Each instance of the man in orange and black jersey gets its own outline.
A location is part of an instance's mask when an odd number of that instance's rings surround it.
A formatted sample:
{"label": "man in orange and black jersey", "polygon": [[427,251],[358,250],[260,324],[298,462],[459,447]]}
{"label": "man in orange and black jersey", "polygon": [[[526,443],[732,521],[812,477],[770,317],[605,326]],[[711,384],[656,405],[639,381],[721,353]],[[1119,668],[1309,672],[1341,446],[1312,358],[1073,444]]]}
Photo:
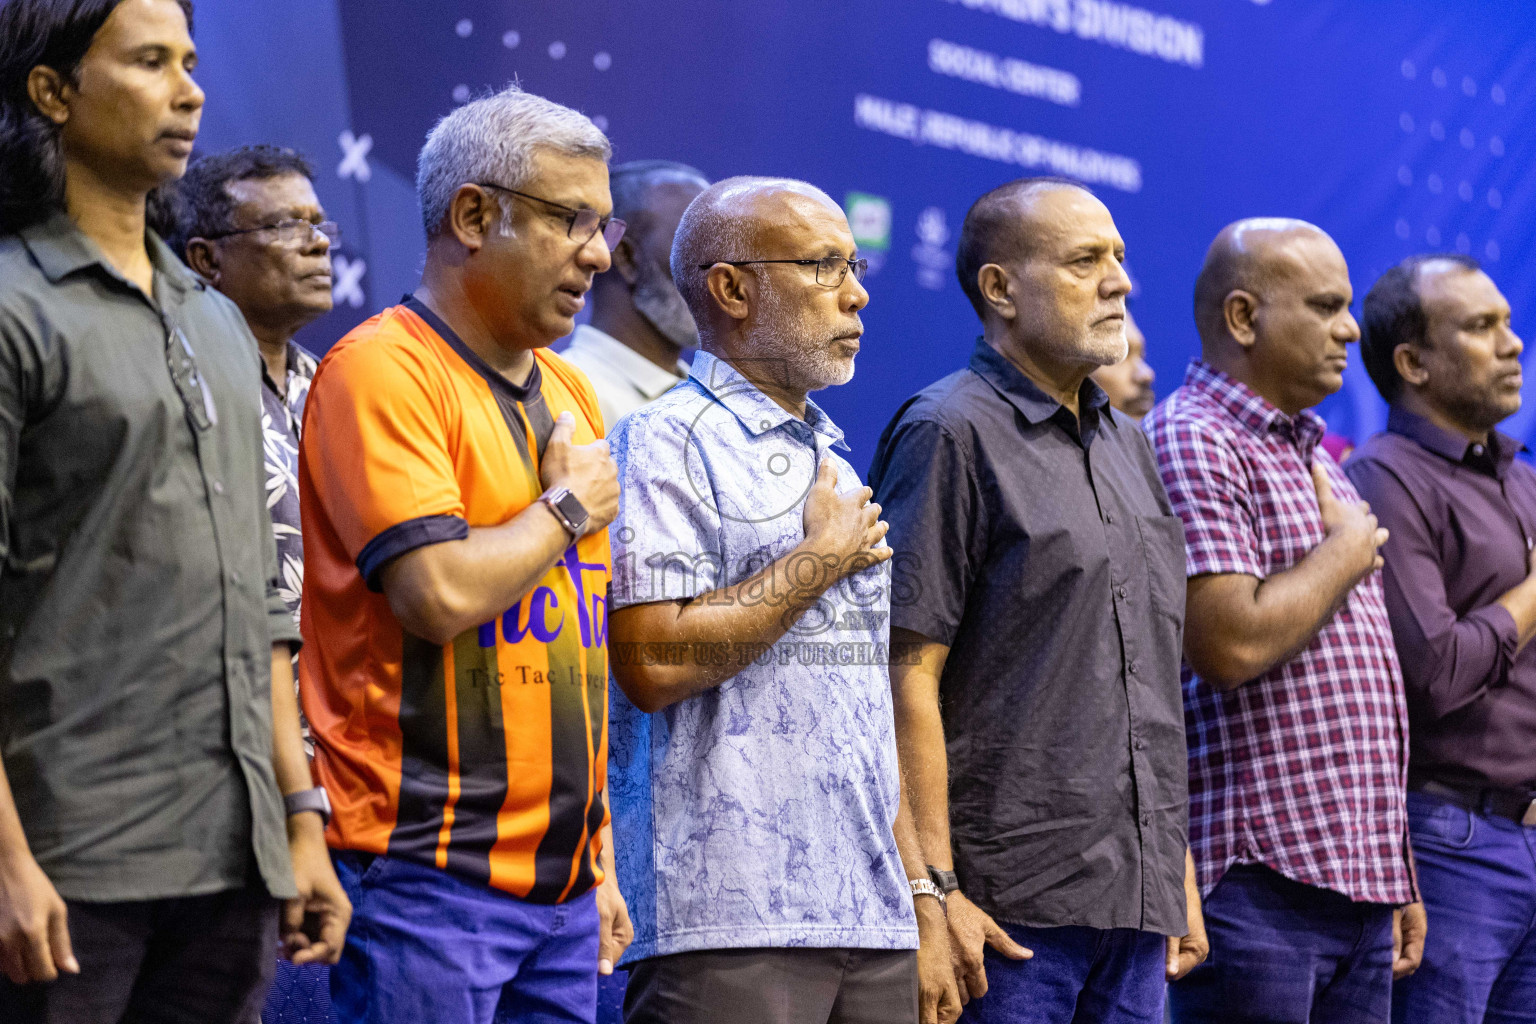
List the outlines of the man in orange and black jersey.
{"label": "man in orange and black jersey", "polygon": [[323,360],[312,384],[299,468],[306,554],[301,687],[315,742],[315,769],[334,806],[327,838],[356,908],[357,936],[332,974],[332,1002],[343,1024],[426,1020],[490,1024],[498,1011],[557,1022],[593,1019],[600,957],[612,967],[632,932],[602,836],[606,828],[608,523],[616,512],[618,486],[595,396],[586,377],[545,347],[570,331],[594,275],[607,269],[623,223],[610,218],[606,138],[585,116],[514,88],[459,107],[432,130],[420,157],[418,184],[429,244],[423,280],[414,294],[354,329]]}

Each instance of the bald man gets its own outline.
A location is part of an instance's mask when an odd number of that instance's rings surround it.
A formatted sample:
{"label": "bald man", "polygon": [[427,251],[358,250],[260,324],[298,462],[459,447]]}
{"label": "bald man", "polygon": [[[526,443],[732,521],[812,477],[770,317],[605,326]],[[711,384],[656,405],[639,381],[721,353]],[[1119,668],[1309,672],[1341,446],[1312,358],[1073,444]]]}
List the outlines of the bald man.
{"label": "bald man", "polygon": [[563,356],[583,371],[593,385],[607,429],[611,431],[619,419],[657,397],[686,378],[688,366],[680,360],[684,349],[696,347],[699,336],[687,306],[671,278],[669,260],[676,228],[686,207],[709,183],[702,173],[684,164],[659,159],[621,163],[609,171],[615,217],[626,222],[625,234],[613,251],[611,269],[593,278],[591,323],[578,326]]}
{"label": "bald man", "polygon": [[1320,442],[1325,424],[1310,408],[1340,388],[1350,345],[1359,340],[1346,261],[1330,237],[1315,226],[1295,220],[1253,219],[1225,227],[1211,245],[1195,289],[1195,317],[1203,348],[1181,387],[1145,421],[1168,493],[1183,523],[1188,546],[1184,692],[1189,741],[1190,832],[1214,955],[1171,990],[1177,1022],[1335,1024],[1388,1020],[1393,974],[1411,971],[1422,948],[1423,912],[1394,913],[1417,899],[1407,847],[1405,800],[1407,723],[1399,669],[1378,571],[1386,533]]}
{"label": "bald man", "polygon": [[733,178],[707,188],[687,207],[672,244],[671,271],[699,329],[700,347],[687,381],[622,421],[610,437],[621,480],[621,505],[611,530],[618,569],[611,592],[613,809],[620,884],[632,902],[636,936],[623,962],[632,969],[624,1007],[627,1024],[891,1024],[916,1017],[915,900],[893,836],[900,790],[888,676],[889,550],[878,508],[846,459],[842,432],[807,395],[852,378],[868,295],[859,282],[866,270],[841,209],[817,188],[791,179]]}
{"label": "bald man", "polygon": [[1021,179],[978,198],[962,224],[956,271],[984,329],[967,367],[922,390],[900,409],[879,443],[870,475],[897,553],[892,627],[898,742],[922,854],[948,899],[947,930],[923,933],[923,943],[952,947],[967,1021],[1037,1024],[1161,1024],[1167,977],[1185,973],[1206,953],[1186,845],[1185,746],[1179,686],[1179,636],[1184,604],[1184,539],[1159,482],[1151,450],[1135,422],[1112,408],[1089,374],[1126,358],[1124,248],[1110,211],[1081,185],[1059,179]]}

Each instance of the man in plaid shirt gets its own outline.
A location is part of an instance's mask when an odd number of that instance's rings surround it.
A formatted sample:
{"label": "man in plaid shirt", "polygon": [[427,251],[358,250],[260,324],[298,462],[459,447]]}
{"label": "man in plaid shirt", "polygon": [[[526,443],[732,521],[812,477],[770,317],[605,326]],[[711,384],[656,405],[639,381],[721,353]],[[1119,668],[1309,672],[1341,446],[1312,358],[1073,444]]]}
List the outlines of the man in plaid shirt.
{"label": "man in plaid shirt", "polygon": [[1196,285],[1195,312],[1203,348],[1181,387],[1145,421],[1173,507],[1184,521],[1188,549],[1184,687],[1190,762],[1190,843],[1197,863],[1212,951],[1210,960],[1172,988],[1175,1019],[1183,1022],[1374,1022],[1388,1019],[1392,977],[1416,968],[1424,935],[1405,830],[1406,717],[1398,665],[1377,570],[1386,533],[1319,442],[1325,424],[1310,408],[1341,387],[1348,345],[1359,340],[1347,267],[1335,243],[1318,228],[1300,221],[1261,219],[1234,223],[1216,236]]}

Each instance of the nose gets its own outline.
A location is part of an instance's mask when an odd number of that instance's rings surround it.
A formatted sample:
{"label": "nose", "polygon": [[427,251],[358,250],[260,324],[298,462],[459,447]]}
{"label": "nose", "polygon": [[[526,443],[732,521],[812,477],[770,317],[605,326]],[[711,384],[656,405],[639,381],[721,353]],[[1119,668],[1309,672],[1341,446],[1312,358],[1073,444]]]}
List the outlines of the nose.
{"label": "nose", "polygon": [[184,68],[180,71],[181,85],[175,102],[178,109],[190,111],[200,110],[204,105],[206,97],[205,93],[192,77],[190,73]]}
{"label": "nose", "polygon": [[1334,335],[1340,340],[1348,344],[1358,342],[1361,336],[1361,332],[1357,321],[1349,310],[1345,309],[1337,320]]}
{"label": "nose", "polygon": [[577,264],[585,269],[589,269],[595,274],[606,272],[612,265],[612,256],[602,232],[598,231],[577,251]]}
{"label": "nose", "polygon": [[845,287],[840,290],[842,308],[847,312],[857,312],[868,305],[870,295],[850,269],[845,278],[845,284],[852,282],[850,287]]}
{"label": "nose", "polygon": [[1132,282],[1124,268],[1123,263],[1118,259],[1110,257],[1111,270],[1102,280],[1100,286],[1100,292],[1103,297],[1108,298],[1122,297],[1129,294],[1132,289]]}
{"label": "nose", "polygon": [[1523,342],[1519,335],[1514,332],[1511,328],[1506,326],[1503,331],[1505,337],[1506,343],[1503,347],[1508,357],[1517,358],[1523,353]]}
{"label": "nose", "polygon": [[1156,374],[1152,367],[1145,360],[1137,359],[1137,379],[1146,384],[1150,385],[1154,383],[1156,379]]}

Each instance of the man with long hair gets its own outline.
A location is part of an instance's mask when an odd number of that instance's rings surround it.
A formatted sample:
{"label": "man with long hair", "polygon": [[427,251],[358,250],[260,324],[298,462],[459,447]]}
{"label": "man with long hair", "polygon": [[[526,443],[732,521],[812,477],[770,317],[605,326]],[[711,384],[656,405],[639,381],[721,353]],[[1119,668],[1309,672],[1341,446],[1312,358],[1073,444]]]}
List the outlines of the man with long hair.
{"label": "man with long hair", "polygon": [[275,551],[263,491],[257,346],[235,305],[194,278],[150,228],[149,197],[185,171],[202,109],[188,0],[12,0],[0,10],[0,970],[0,1021],[47,1022],[168,1018],[234,1022],[251,1019],[267,986],[279,936],[295,962],[336,960],[351,912],[327,856],[321,828],[328,806],[310,780],[301,743],[289,655],[298,634],[278,591]]}

